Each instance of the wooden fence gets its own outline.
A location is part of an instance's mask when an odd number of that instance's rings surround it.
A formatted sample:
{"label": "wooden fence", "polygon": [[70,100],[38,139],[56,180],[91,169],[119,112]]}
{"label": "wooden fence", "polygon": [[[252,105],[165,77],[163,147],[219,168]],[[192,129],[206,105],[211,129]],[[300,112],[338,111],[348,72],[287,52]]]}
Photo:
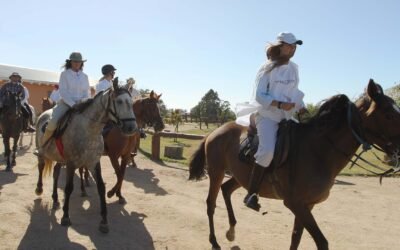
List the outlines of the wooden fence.
{"label": "wooden fence", "polygon": [[160,143],[161,137],[170,138],[178,138],[194,140],[203,140],[205,136],[204,135],[186,134],[179,133],[165,132],[161,132],[155,133],[152,131],[145,132],[152,135],[152,144],[151,148],[152,152],[152,159],[155,160],[160,160]]}

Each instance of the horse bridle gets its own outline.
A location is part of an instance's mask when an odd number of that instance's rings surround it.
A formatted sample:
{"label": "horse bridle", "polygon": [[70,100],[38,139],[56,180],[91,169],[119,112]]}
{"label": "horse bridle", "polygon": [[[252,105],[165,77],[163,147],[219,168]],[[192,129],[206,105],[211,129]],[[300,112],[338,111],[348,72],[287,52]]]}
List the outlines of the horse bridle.
{"label": "horse bridle", "polygon": [[[112,120],[113,123],[120,127],[124,122],[135,121],[136,121],[136,118],[120,118],[117,113],[116,110],[117,110],[116,107],[115,100],[111,100],[111,96],[113,92],[109,91],[108,96],[108,100],[107,107],[104,106],[102,102],[101,103],[102,107],[106,109],[106,113],[107,117],[109,112],[115,120],[116,121]],[[125,92],[129,94],[129,96],[131,96],[130,92],[127,90],[123,88],[117,90],[114,92]],[[111,102],[113,104],[114,112],[111,108]],[[118,96],[123,93],[119,93],[121,94],[117,94],[117,96]]]}
{"label": "horse bridle", "polygon": [[[350,101],[348,103],[347,115],[348,125],[353,135],[357,142],[361,144],[363,150],[359,154],[355,154],[356,158],[355,160],[349,159],[352,163],[351,168],[356,165],[362,168],[367,171],[380,176],[380,182],[382,181],[382,177],[390,173],[395,173],[400,171],[399,152],[399,147],[398,145],[392,154],[392,158],[395,162],[395,166],[388,170],[384,169],[381,167],[361,157],[362,154],[374,148],[379,151],[386,153],[380,146],[370,143],[365,139],[358,133],[357,133],[352,124],[352,109],[356,105]],[[366,135],[367,133],[379,138],[379,137],[385,141],[389,141],[388,145],[396,145],[390,141],[387,137],[382,135],[378,135],[374,132],[367,129],[363,129],[360,125],[360,127]],[[361,160],[368,165],[385,172],[379,174],[373,171],[367,169],[357,164],[357,160]],[[383,159],[382,161],[373,151],[374,156],[380,161],[384,163]]]}

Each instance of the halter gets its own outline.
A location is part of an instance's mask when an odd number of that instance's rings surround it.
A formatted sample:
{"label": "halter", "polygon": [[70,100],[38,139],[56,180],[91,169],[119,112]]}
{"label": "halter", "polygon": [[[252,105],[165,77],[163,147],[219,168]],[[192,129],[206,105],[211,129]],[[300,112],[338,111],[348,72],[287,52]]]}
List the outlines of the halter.
{"label": "halter", "polygon": [[[106,109],[106,114],[107,116],[109,112],[115,120],[116,121],[112,120],[113,124],[114,123],[118,126],[120,126],[124,123],[122,122],[132,121],[136,121],[136,118],[119,118],[119,117],[116,111],[117,109],[116,110],[115,100],[111,100],[111,91],[109,91],[107,106],[106,108],[100,100],[102,107]],[[118,89],[116,92],[118,91],[128,93],[130,97],[131,96],[128,90],[121,88],[122,89]],[[113,105],[114,112],[111,108],[111,102]],[[121,94],[117,94],[118,97]]]}

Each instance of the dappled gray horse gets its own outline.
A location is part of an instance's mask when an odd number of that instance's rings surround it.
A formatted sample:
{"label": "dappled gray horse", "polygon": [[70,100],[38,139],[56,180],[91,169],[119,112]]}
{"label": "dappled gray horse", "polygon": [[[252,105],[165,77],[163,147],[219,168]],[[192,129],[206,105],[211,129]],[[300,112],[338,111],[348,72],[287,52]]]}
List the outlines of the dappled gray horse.
{"label": "dappled gray horse", "polygon": [[[23,118],[21,110],[21,96],[7,91],[4,97],[3,103],[3,107],[1,116],[0,123],[2,130],[2,134],[5,151],[6,171],[10,171],[12,167],[16,165],[16,160],[17,143],[19,139],[21,133],[23,129]],[[11,157],[10,142],[10,138],[14,139],[13,149]]]}
{"label": "dappled gray horse", "polygon": [[[95,97],[73,108],[75,110],[71,118],[67,127],[61,137],[64,149],[64,158],[60,153],[56,146],[56,140],[51,138],[48,142],[43,142],[43,126],[51,118],[52,109],[45,112],[39,117],[37,124],[36,141],[38,147],[43,145],[43,154],[38,156],[38,163],[39,177],[36,190],[36,194],[40,195],[43,191],[42,186],[42,175],[47,172],[51,172],[53,160],[59,164],[66,164],[66,175],[65,198],[63,209],[64,213],[60,225],[67,226],[71,225],[69,214],[69,202],[70,196],[73,190],[73,178],[75,170],[81,167],[87,167],[92,173],[96,180],[100,200],[101,214],[102,218],[99,229],[104,233],[108,232],[107,213],[105,198],[105,186],[101,175],[100,158],[103,152],[103,138],[101,133],[105,123],[111,120],[119,126],[122,132],[126,135],[131,135],[137,130],[137,126],[132,108],[133,103],[129,92],[124,88],[118,87],[118,79],[116,78],[113,83],[113,87],[103,92],[98,93]],[[54,208],[59,207],[58,197],[53,197]]]}

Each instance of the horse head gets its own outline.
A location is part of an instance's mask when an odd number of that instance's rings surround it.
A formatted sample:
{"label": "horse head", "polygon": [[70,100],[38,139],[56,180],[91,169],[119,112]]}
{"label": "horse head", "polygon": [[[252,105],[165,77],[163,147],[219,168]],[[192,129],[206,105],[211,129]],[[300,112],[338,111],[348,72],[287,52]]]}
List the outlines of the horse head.
{"label": "horse head", "polygon": [[366,139],[368,143],[377,145],[383,151],[387,154],[393,156],[398,154],[400,149],[400,109],[393,99],[385,95],[381,86],[373,81],[375,80],[370,79],[365,95],[356,103],[357,107],[361,110],[362,122]]}
{"label": "horse head", "polygon": [[147,126],[153,127],[156,132],[163,130],[165,126],[159,110],[159,101],[162,94],[158,95],[153,91],[152,90],[149,96],[149,97],[144,98],[136,102],[135,101],[134,107],[135,113],[140,113],[142,117],[144,124],[149,125]]}
{"label": "horse head", "polygon": [[113,81],[113,86],[110,90],[110,98],[107,109],[108,113],[108,118],[112,121],[121,129],[122,133],[128,136],[133,134],[137,129],[136,118],[132,108],[133,103],[131,95],[127,89],[119,86],[118,76]]}
{"label": "horse head", "polygon": [[3,102],[4,110],[4,114],[8,114],[9,116],[13,116],[17,117],[21,115],[21,102],[22,98],[19,94],[8,91],[7,91],[5,95],[4,104]]}

